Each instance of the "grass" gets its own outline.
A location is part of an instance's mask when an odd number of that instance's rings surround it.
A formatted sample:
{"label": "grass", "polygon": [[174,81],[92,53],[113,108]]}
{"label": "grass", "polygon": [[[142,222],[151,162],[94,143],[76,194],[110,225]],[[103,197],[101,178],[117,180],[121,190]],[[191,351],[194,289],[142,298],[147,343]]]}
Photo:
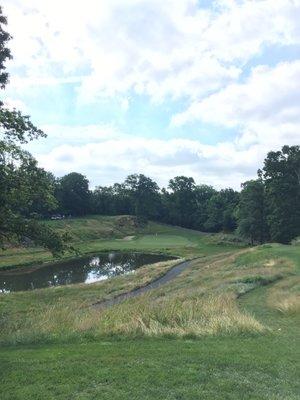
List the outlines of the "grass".
{"label": "grass", "polygon": [[270,290],[268,297],[268,302],[269,306],[279,311],[284,314],[290,315],[291,314],[300,314],[300,276],[293,276],[284,280]]}
{"label": "grass", "polygon": [[[131,275],[123,276],[89,285],[74,285],[24,292],[17,292],[3,297],[0,307],[2,326],[0,338],[3,344],[52,342],[50,341],[64,342],[72,339],[79,341],[88,337],[94,340],[105,337],[119,336],[134,337],[200,337],[208,335],[255,334],[268,333],[268,325],[247,312],[241,312],[238,306],[238,298],[257,288],[273,284],[270,296],[276,297],[277,301],[288,298],[283,292],[283,283],[298,278],[296,264],[290,259],[276,256],[282,253],[282,246],[271,246],[240,250],[231,254],[226,253],[195,259],[189,268],[168,284],[136,298],[132,298],[105,310],[90,308],[93,303],[111,298],[125,292],[144,285],[164,273],[178,261],[170,261],[142,268]],[[286,284],[285,291],[295,296],[297,292],[295,284],[293,294]],[[300,251],[298,247],[291,247],[291,253]],[[272,307],[276,308],[274,299]]]}
{"label": "grass", "polygon": [[[91,216],[87,218],[76,218],[68,220],[48,221],[47,223],[62,233],[68,232],[72,244],[82,255],[96,253],[100,251],[113,250],[129,250],[159,252],[185,257],[204,256],[212,254],[220,253],[240,248],[243,244],[230,241],[231,236],[227,234],[226,239],[216,235],[202,235],[195,231],[151,222],[145,226],[136,226],[130,217],[113,217]],[[0,269],[18,266],[30,265],[45,262],[54,262],[50,253],[40,248],[34,247],[25,248],[19,247],[0,251]],[[66,254],[65,257],[71,257],[71,254]],[[129,240],[126,238],[133,237]]]}
{"label": "grass", "polygon": [[29,346],[3,350],[1,356],[2,377],[1,375],[1,399],[6,400],[22,400],[26,399],[59,400],[71,399],[80,400],[92,399],[111,400],[142,400],[193,400],[198,399],[211,400],[284,400],[298,400],[299,384],[296,366],[298,354],[288,346],[281,346],[281,341],[264,336],[260,336],[256,338],[228,337],[205,338],[201,341],[181,340],[144,339],[119,341],[105,340],[95,343]]}
{"label": "grass", "polygon": [[[133,337],[154,337],[195,338],[207,335],[239,334],[246,333],[260,333],[264,331],[264,327],[251,316],[245,313],[241,313],[236,304],[232,295],[209,296],[207,299],[192,299],[167,297],[165,298],[160,298],[155,301],[147,296],[142,297],[134,301],[114,307],[112,310],[106,310],[96,317],[98,317],[100,331],[102,335],[119,335]],[[94,318],[88,320],[93,322]]]}
{"label": "grass", "polygon": [[[44,340],[46,331],[50,338],[63,328],[64,333],[66,324],[61,322],[60,315],[65,314],[69,320],[74,317],[76,321],[77,315],[83,312],[89,314],[90,305],[100,300],[107,300],[115,296],[143,286],[162,275],[175,264],[182,260],[178,259],[154,264],[137,269],[133,274],[118,276],[109,280],[87,285],[82,284],[59,286],[48,289],[39,289],[32,291],[18,292],[0,296],[0,342],[5,343],[13,343],[35,341],[40,337]],[[58,319],[56,321],[56,330],[53,330],[53,321],[57,314]],[[52,314],[52,321],[48,318]]]}
{"label": "grass", "polygon": [[[183,273],[167,284],[138,297],[129,299],[108,309],[102,310],[88,307],[96,301],[110,298],[143,285],[166,272],[176,261],[161,263],[139,269],[133,274],[90,285],[75,285],[3,295],[0,299],[0,338],[2,345],[0,353],[1,399],[123,399],[268,399],[299,399],[299,339],[300,247],[272,244],[251,248],[243,248],[228,237],[216,236],[202,236],[195,232],[157,224],[151,224],[138,232],[122,232],[117,238],[81,241],[88,247],[95,242],[95,247],[110,241],[114,247],[120,245],[127,249],[138,245],[142,250],[165,251],[187,257],[197,257]],[[130,240],[122,240],[126,236],[135,236]]]}

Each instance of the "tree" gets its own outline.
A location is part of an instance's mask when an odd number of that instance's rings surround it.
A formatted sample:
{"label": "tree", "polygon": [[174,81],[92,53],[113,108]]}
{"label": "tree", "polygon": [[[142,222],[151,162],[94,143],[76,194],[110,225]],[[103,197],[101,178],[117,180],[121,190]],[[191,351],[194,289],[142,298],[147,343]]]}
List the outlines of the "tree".
{"label": "tree", "polygon": [[281,151],[273,152],[269,152],[264,162],[263,172],[261,172],[266,189],[267,213],[267,220],[270,232],[270,237],[272,241],[284,243],[289,243],[292,239],[300,234],[300,146],[284,146]]}
{"label": "tree", "polygon": [[59,208],[61,212],[76,216],[84,215],[88,213],[90,209],[90,199],[89,182],[87,178],[83,175],[79,173],[73,172],[66,175],[59,179],[57,187],[57,194],[56,194],[59,204]]}
{"label": "tree", "polygon": [[[51,188],[45,188],[45,171],[38,168],[36,162],[30,154],[21,149],[20,145],[46,134],[32,124],[29,117],[16,110],[10,110],[4,107],[3,102],[0,102],[0,244],[2,248],[6,242],[13,240],[21,240],[26,236],[37,244],[44,246],[54,253],[59,253],[66,249],[61,237],[47,226],[31,218],[36,209],[36,202],[39,198],[39,204],[43,203],[43,208],[48,209],[54,206],[55,202]],[[5,30],[6,20],[2,13],[2,9],[0,6],[0,87],[4,90],[8,80],[8,74],[4,63],[12,57],[7,44],[11,37]]]}
{"label": "tree", "polygon": [[10,179],[6,183],[6,193],[5,191],[6,201],[10,204],[10,209],[24,217],[31,218],[39,218],[49,216],[57,207],[57,203],[54,196],[55,180],[54,176],[43,169],[38,167],[36,161],[29,154],[28,157],[23,157],[18,166],[14,164],[7,165],[6,172],[6,176]]}
{"label": "tree", "polygon": [[10,50],[7,46],[8,43],[11,38],[10,34],[9,33],[5,31],[4,26],[7,25],[7,20],[5,16],[4,16],[2,12],[2,8],[0,5],[0,86],[3,90],[4,89],[8,81],[8,73],[6,72],[6,68],[5,64],[6,60],[10,59],[12,58]]}
{"label": "tree", "polygon": [[257,179],[246,182],[242,184],[242,190],[240,196],[240,200],[237,213],[238,219],[238,233],[243,237],[250,240],[252,245],[255,243],[263,244],[268,237],[268,229],[266,221],[265,192],[265,188],[262,179]]}
{"label": "tree", "polygon": [[205,230],[205,224],[208,219],[209,215],[209,210],[208,208],[210,200],[217,192],[212,186],[210,186],[202,184],[203,185],[197,185],[195,189],[196,207],[193,226],[195,229],[204,230]]}
{"label": "tree", "polygon": [[116,183],[112,186],[113,200],[113,214],[117,215],[132,214],[134,211],[134,207],[133,200],[127,190],[124,183],[118,184],[120,183]]}
{"label": "tree", "polygon": [[178,176],[169,181],[168,187],[171,191],[168,200],[169,200],[170,216],[174,224],[189,228],[192,227],[194,219],[194,213],[196,210],[196,193],[195,191],[196,187],[194,179],[192,177]]}
{"label": "tree", "polygon": [[233,231],[237,227],[236,223],[235,210],[238,204],[239,200],[239,193],[231,189],[223,189],[211,197],[208,204],[208,218],[204,226],[208,231],[213,232],[221,232],[219,231],[229,232]]}
{"label": "tree", "polygon": [[108,215],[117,215],[130,214],[133,212],[134,208],[132,201],[124,185],[124,184],[115,183],[113,186],[98,186],[91,194],[91,204],[92,212],[97,214]]}
{"label": "tree", "polygon": [[159,193],[159,188],[157,184],[150,178],[142,174],[134,174],[128,176],[125,181],[124,186],[127,191],[128,195],[131,197],[134,208],[134,212],[138,219],[142,220],[146,220],[150,218],[154,219],[158,216]]}

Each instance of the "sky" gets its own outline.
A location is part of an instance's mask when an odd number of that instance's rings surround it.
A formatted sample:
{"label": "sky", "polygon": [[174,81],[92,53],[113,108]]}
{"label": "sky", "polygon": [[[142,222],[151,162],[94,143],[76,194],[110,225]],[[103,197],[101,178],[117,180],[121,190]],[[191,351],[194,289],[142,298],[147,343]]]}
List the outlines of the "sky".
{"label": "sky", "polygon": [[241,182],[254,178],[267,153],[283,146],[300,144],[300,0],[86,0],[82,2],[71,0],[2,0],[3,11],[8,19],[7,29],[13,37],[9,44],[14,58],[6,64],[10,74],[10,83],[2,94],[8,107],[15,107],[30,115],[33,122],[47,133],[47,138],[30,143],[27,147],[38,160],[39,165],[59,176],[74,171],[86,174],[92,187],[120,182],[130,173],[142,173],[154,179],[162,186],[166,186],[170,178],[179,175],[193,176],[197,183],[209,184],[217,188],[232,187],[239,190]]}

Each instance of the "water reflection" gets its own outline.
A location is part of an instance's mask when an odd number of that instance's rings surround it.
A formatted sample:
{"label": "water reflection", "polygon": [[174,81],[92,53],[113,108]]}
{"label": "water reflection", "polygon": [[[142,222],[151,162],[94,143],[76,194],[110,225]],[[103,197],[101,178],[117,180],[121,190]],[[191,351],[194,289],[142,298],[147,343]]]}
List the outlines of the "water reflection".
{"label": "water reflection", "polygon": [[172,257],[154,254],[136,253],[111,252],[109,253],[102,253],[97,256],[58,263],[56,264],[32,267],[17,268],[12,270],[4,271],[0,271],[0,293],[6,293],[16,291],[29,290],[78,283],[85,283],[87,284],[107,279],[114,276],[130,273],[143,265],[171,259]]}

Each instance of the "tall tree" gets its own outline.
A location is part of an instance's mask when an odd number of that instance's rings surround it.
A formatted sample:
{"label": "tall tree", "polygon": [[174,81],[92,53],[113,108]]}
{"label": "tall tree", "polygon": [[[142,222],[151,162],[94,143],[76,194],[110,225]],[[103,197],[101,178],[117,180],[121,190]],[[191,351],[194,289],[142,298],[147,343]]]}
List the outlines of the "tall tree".
{"label": "tall tree", "polygon": [[60,210],[65,213],[75,216],[85,215],[89,212],[90,208],[90,199],[89,182],[87,178],[83,175],[79,173],[73,172],[66,175],[59,179],[57,189],[57,197],[59,202]]}
{"label": "tall tree", "polygon": [[209,217],[209,203],[212,196],[216,195],[217,191],[211,186],[206,185],[202,184],[203,185],[197,185],[195,189],[196,207],[194,218],[193,228],[201,230],[205,230],[205,224]]}
{"label": "tall tree", "polygon": [[134,211],[134,205],[132,204],[132,200],[126,189],[124,184],[115,183],[113,186],[98,186],[91,194],[91,208],[93,213],[105,215],[119,215],[132,214]]}
{"label": "tall tree", "polygon": [[211,197],[208,204],[208,219],[204,225],[207,230],[211,232],[220,232],[218,231],[230,232],[234,230],[237,226],[236,221],[235,211],[239,201],[239,193],[231,189],[224,189]]}
{"label": "tall tree", "polygon": [[246,182],[242,184],[242,190],[240,196],[240,200],[237,213],[238,219],[238,231],[241,236],[251,241],[251,244],[258,243],[263,244],[268,237],[268,229],[266,221],[265,191],[264,183],[261,179]]}
{"label": "tall tree", "polygon": [[151,218],[155,219],[158,215],[159,193],[159,188],[157,184],[150,178],[142,174],[134,174],[128,176],[124,182],[124,186],[132,200],[134,207],[134,211],[136,216],[141,220]]}
{"label": "tall tree", "polygon": [[194,215],[196,208],[196,193],[195,191],[196,187],[194,179],[192,177],[178,176],[169,181],[168,187],[170,191],[169,199],[170,215],[174,222],[174,224],[189,228],[192,227],[194,220]]}
{"label": "tall tree", "polygon": [[271,240],[283,243],[289,243],[295,237],[300,234],[300,146],[284,146],[281,151],[273,152],[269,152],[264,162],[262,174],[266,188],[267,212],[267,219],[269,227]]}

